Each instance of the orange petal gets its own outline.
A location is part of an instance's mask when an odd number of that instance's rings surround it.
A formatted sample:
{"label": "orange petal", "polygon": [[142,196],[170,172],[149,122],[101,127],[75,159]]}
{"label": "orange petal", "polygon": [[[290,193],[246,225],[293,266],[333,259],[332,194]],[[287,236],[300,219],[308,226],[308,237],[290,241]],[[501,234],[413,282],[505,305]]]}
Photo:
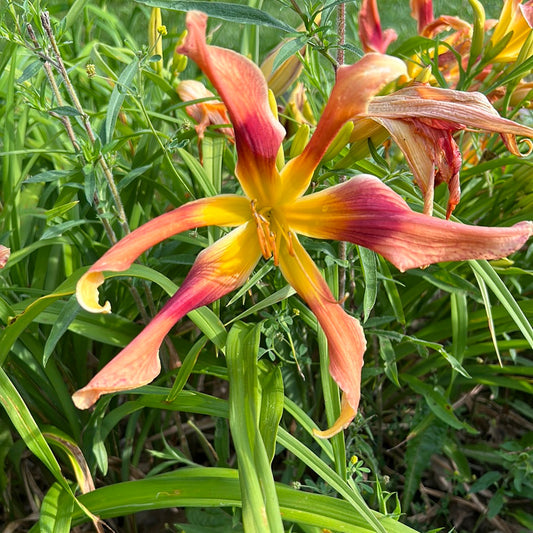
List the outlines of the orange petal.
{"label": "orange petal", "polygon": [[287,200],[296,198],[303,194],[308,187],[314,171],[329,146],[342,126],[348,121],[365,112],[372,97],[387,84],[406,74],[406,66],[400,59],[380,54],[368,54],[352,66],[339,66],[336,82],[313,136],[303,152],[287,164],[282,172],[284,191],[281,197]]}
{"label": "orange petal", "polygon": [[129,344],[111,361],[83,388],[74,393],[73,400],[78,408],[85,409],[93,405],[102,394],[133,389],[151,382],[160,372],[159,348],[164,338],[177,321],[190,311],[213,302],[244,283],[255,266],[260,256],[255,223],[248,223],[236,229],[199,254],[190,272],[177,292],[137,337]]}
{"label": "orange petal", "polygon": [[243,223],[251,218],[250,204],[245,198],[235,195],[220,195],[191,202],[153,219],[126,236],[105,253],[78,281],[76,292],[80,305],[90,312],[110,312],[109,303],[102,307],[98,304],[97,287],[103,283],[103,278],[94,274],[107,270],[112,271],[120,271],[127,270],[138,257],[152,246],[174,235],[190,229],[209,225],[228,226],[235,226]]}
{"label": "orange petal", "polygon": [[286,243],[282,244],[279,266],[284,276],[291,285],[306,302],[316,316],[327,338],[330,361],[330,373],[343,392],[349,408],[343,409],[343,420],[339,426],[339,430],[355,416],[360,400],[361,370],[363,365],[363,355],[366,348],[366,342],[363,330],[357,319],[347,314],[334,298],[326,283],[315,264],[296,238],[294,236],[290,250]]}
{"label": "orange petal", "polygon": [[474,259],[496,259],[504,257],[519,249],[533,233],[533,222],[521,222],[511,227],[477,227],[439,219],[414,212],[400,196],[374,176],[360,175],[344,183],[304,197],[295,202],[286,217],[287,223],[294,231],[311,237],[350,241],[376,251],[402,271],[442,261],[458,261]]}
{"label": "orange petal", "polygon": [[238,156],[236,174],[247,196],[251,199],[265,198],[279,191],[279,176],[275,164],[278,151],[285,133],[283,128],[272,114],[268,101],[268,91],[265,79],[259,68],[252,62],[236,52],[206,44],[205,36],[207,16],[203,13],[191,11],[187,15],[187,24],[188,34],[183,44],[177,49],[178,53],[185,55],[195,61],[214,86],[228,110],[235,133],[235,139]]}
{"label": "orange petal", "polygon": [[388,29],[383,32],[381,27],[380,18],[377,6],[377,0],[363,0],[361,6],[358,17],[359,27],[359,35],[362,47],[365,53],[374,52],[385,53],[389,44],[397,39],[397,33],[392,29]]}
{"label": "orange petal", "polygon": [[[198,122],[195,128],[197,132],[199,140],[203,139],[204,133],[208,126],[228,125],[230,121],[224,104],[214,99],[191,104],[185,108],[188,115]],[[214,97],[214,94],[205,87],[201,82],[194,80],[184,80],[178,84],[176,90],[181,100],[185,102]],[[232,141],[234,136],[233,128],[225,127],[219,130]]]}
{"label": "orange petal", "polygon": [[417,21],[418,25],[418,33],[421,34],[425,26],[432,22],[434,18],[432,0],[410,0],[411,16]]}
{"label": "orange petal", "polygon": [[323,439],[327,439],[332,437],[347,428],[356,415],[356,412],[347,401],[344,393],[342,397],[341,408],[341,412],[338,418],[332,426],[326,430],[322,431],[313,429],[313,434],[318,437]]}

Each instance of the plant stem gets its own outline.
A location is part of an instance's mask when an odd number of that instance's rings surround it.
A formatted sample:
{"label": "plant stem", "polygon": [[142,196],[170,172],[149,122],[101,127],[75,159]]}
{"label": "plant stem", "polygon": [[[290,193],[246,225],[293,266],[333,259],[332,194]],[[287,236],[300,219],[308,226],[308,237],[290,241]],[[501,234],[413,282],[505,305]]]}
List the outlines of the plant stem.
{"label": "plant stem", "polygon": [[[338,67],[344,63],[345,56],[343,47],[345,43],[345,29],[346,23],[345,16],[346,12],[344,3],[340,3],[337,8],[337,33],[338,37],[337,60]],[[340,265],[339,270],[339,299],[343,306],[344,305],[346,289],[346,268]],[[338,251],[340,260],[345,262],[347,255],[347,245],[345,241],[340,241]],[[346,176],[342,175],[339,179],[340,183],[346,181]]]}
{"label": "plant stem", "polygon": [[[42,25],[50,41],[56,60],[56,65],[75,108],[81,116],[82,122],[91,143],[94,146],[96,142],[96,137],[92,129],[88,115],[84,111],[78,98],[75,90],[71,82],[65,66],[51,26],[49,14],[47,11],[43,11],[40,15]],[[123,205],[110,168],[100,150],[97,156],[97,161],[103,172],[107,182],[116,207],[118,221],[125,234],[131,233],[130,231]]]}

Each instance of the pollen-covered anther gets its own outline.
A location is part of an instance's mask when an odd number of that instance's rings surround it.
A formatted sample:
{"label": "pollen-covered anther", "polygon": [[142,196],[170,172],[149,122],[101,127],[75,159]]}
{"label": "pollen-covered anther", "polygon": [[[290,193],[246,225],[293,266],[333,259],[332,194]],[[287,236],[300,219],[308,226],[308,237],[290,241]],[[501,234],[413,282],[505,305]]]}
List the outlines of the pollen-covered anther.
{"label": "pollen-covered anther", "polygon": [[99,296],[98,287],[103,284],[105,278],[102,272],[94,272],[88,271],[81,277],[76,286],[76,297],[81,307],[86,310],[93,313],[102,313],[106,314],[111,312],[111,305],[107,300],[102,307],[99,303]]}

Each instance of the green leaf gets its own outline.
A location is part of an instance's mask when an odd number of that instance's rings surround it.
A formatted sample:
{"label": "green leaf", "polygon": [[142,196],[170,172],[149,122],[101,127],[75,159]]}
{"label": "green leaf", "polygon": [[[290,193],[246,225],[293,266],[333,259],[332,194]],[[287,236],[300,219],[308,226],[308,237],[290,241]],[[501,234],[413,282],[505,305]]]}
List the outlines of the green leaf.
{"label": "green leaf", "polygon": [[269,463],[272,463],[275,451],[277,432],[283,411],[284,403],[284,392],[283,381],[280,367],[275,365],[269,361],[263,359],[258,363],[259,381],[258,379],[260,399],[259,422],[259,428],[266,452]]}
{"label": "green leaf", "polygon": [[375,304],[377,297],[377,272],[376,253],[364,247],[358,246],[357,249],[359,256],[363,275],[365,282],[365,288],[363,300],[363,311],[364,321],[366,322]]}
{"label": "green leaf", "polygon": [[398,371],[396,363],[396,355],[391,343],[389,339],[380,336],[379,340],[380,352],[380,356],[384,362],[384,368],[386,376],[400,389],[400,384],[398,378]]}
{"label": "green leaf", "polygon": [[284,61],[297,54],[305,45],[307,41],[307,36],[301,35],[297,37],[289,40],[283,44],[276,54],[272,68],[272,72],[275,72],[278,67],[282,65]]}
{"label": "green leaf", "polygon": [[410,375],[406,374],[402,374],[401,379],[407,383],[412,390],[424,397],[428,406],[435,415],[446,424],[456,429],[465,429],[471,433],[477,433],[477,431],[468,424],[459,420],[454,413],[452,405],[448,402],[442,393],[437,388],[425,383]]}
{"label": "green leaf", "polygon": [[197,341],[189,351],[183,361],[177,375],[171,391],[168,395],[166,401],[170,402],[174,401],[185,385],[196,363],[198,357],[201,351],[204,347],[207,341],[208,340],[204,337]]}
{"label": "green leaf", "polygon": [[403,309],[403,305],[396,285],[393,279],[388,265],[385,260],[381,256],[377,256],[379,261],[379,267],[385,279],[382,282],[396,318],[400,323],[404,325],[406,324],[405,315]]}
{"label": "green leaf", "polygon": [[74,294],[63,307],[52,327],[50,334],[46,342],[43,353],[43,366],[46,366],[49,358],[61,338],[68,329],[69,326],[75,318],[80,310],[80,308]]}
{"label": "green leaf", "polygon": [[471,493],[475,493],[479,492],[488,488],[492,485],[499,482],[503,477],[501,472],[495,471],[489,471],[484,474],[471,485],[469,491]]}
{"label": "green leaf", "polygon": [[269,26],[287,32],[294,32],[295,29],[283,22],[275,18],[264,11],[253,7],[223,2],[216,2],[185,0],[187,1],[171,0],[135,0],[138,2],[153,7],[177,11],[190,11],[194,10],[201,11],[207,14],[211,17],[241,24],[250,24],[256,26]]}
{"label": "green leaf", "polygon": [[[237,470],[220,468],[183,468],[173,472],[139,480],[117,483],[97,489],[79,497],[80,501],[94,513],[104,519],[126,515],[144,511],[178,507],[240,507],[242,503],[240,485]],[[413,529],[395,520],[377,513],[371,514],[377,524],[377,528],[368,525],[367,517],[355,512],[350,504],[337,498],[295,490],[279,483],[275,487],[280,503],[280,510],[285,521],[317,526],[335,531],[348,531],[352,533],[370,533],[375,530],[389,533],[415,533]],[[88,520],[75,508],[73,515],[73,526]]]}
{"label": "green leaf", "polygon": [[[269,460],[259,427],[259,419],[261,412],[257,371],[257,360],[261,330],[261,324],[249,325],[237,322],[231,329],[228,335],[226,354],[230,387],[229,404],[229,421],[239,465],[239,475],[243,500],[243,521],[246,531],[258,533],[268,531],[283,533],[283,526]],[[274,422],[273,417],[267,416],[265,422]],[[273,431],[265,428],[265,432]]]}
{"label": "green leaf", "polygon": [[120,110],[126,95],[126,92],[134,78],[139,68],[139,58],[135,57],[123,70],[119,76],[112,92],[109,103],[106,115],[104,127],[104,138],[103,143],[105,144],[109,143],[112,139],[115,126]]}
{"label": "green leaf", "polygon": [[74,507],[74,502],[72,498],[58,483],[54,483],[47,493],[42,503],[40,512],[39,525],[41,533],[69,533],[71,529],[72,512]]}
{"label": "green leaf", "polygon": [[404,486],[402,497],[402,508],[406,509],[410,508],[410,504],[419,486],[424,471],[429,468],[431,455],[439,453],[442,448],[447,430],[446,425],[439,420],[433,419],[432,423],[426,426],[424,430],[416,436],[408,441],[405,457],[406,467]]}
{"label": "green leaf", "polygon": [[511,317],[519,328],[531,347],[533,348],[533,327],[520,308],[518,304],[499,276],[496,273],[490,264],[486,261],[467,261],[470,267],[487,285],[506,309]]}
{"label": "green leaf", "polygon": [[31,78],[41,70],[43,66],[42,60],[36,60],[29,64],[24,70],[22,74],[16,81],[20,84],[26,81]]}
{"label": "green leaf", "polygon": [[72,117],[81,116],[81,114],[75,107],[69,106],[60,106],[50,109],[50,112],[53,113],[57,114],[61,116],[68,116]]}

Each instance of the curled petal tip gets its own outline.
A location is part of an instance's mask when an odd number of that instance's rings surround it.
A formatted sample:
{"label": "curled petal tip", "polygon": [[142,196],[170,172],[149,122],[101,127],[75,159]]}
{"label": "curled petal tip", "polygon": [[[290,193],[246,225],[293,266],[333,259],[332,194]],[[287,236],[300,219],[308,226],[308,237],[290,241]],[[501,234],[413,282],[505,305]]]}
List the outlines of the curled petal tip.
{"label": "curled petal tip", "polygon": [[111,312],[111,305],[107,300],[103,306],[99,305],[98,297],[99,299],[98,287],[103,284],[105,278],[102,272],[93,272],[89,271],[81,277],[76,286],[76,295],[78,302],[83,309],[93,313],[102,313],[106,314]]}
{"label": "curled petal tip", "polygon": [[98,391],[81,389],[72,394],[72,399],[74,404],[78,409],[83,410],[87,409],[93,405],[97,401],[101,394]]}
{"label": "curled petal tip", "polygon": [[313,429],[313,436],[323,439],[328,439],[334,436],[342,431],[347,428],[354,418],[356,414],[356,412],[351,406],[346,399],[345,395],[343,395],[342,402],[341,412],[338,419],[335,422],[329,429],[323,431],[315,429]]}

